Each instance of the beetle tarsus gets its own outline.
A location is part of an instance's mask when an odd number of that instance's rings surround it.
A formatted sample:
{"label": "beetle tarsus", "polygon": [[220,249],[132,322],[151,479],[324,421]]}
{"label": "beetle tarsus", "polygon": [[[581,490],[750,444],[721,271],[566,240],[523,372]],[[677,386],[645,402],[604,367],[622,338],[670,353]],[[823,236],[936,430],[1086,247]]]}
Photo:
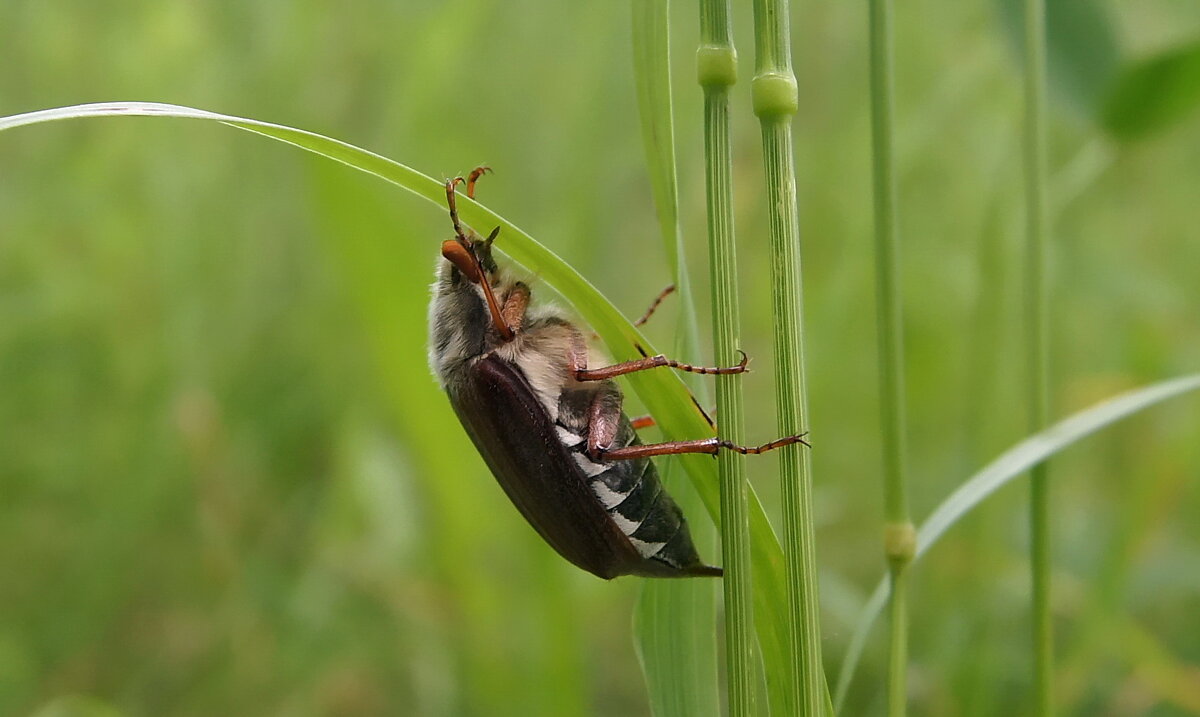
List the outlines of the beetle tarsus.
{"label": "beetle tarsus", "polygon": [[445,185],[446,189],[447,203],[454,230],[457,238],[464,245],[468,244],[468,240],[464,234],[457,211],[456,202],[456,186],[463,181],[463,177],[454,177],[456,178],[446,180]]}
{"label": "beetle tarsus", "polygon": [[475,186],[478,179],[488,173],[492,172],[492,169],[488,166],[479,166],[472,171],[466,180],[467,188],[467,195],[469,199],[474,199]]}
{"label": "beetle tarsus", "polygon": [[788,436],[754,447],[741,446],[728,441],[723,440],[717,441],[720,447],[735,451],[743,455],[750,454],[759,454],[782,447],[799,443],[811,448],[811,445],[804,438],[807,434],[807,432],[796,435]]}

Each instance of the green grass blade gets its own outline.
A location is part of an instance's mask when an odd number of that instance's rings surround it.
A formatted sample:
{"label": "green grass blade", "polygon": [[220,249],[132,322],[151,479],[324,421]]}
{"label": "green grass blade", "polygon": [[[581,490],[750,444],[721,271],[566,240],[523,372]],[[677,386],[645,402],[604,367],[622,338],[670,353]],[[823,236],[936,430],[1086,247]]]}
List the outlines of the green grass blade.
{"label": "green grass blade", "polygon": [[[634,633],[638,656],[647,685],[652,712],[658,717],[681,716],[716,717],[719,713],[717,666],[715,585],[709,581],[689,580],[681,581],[644,581],[634,613]],[[669,52],[669,0],[631,0],[634,74],[646,161],[663,242],[675,286],[678,321],[673,347],[675,355],[700,357],[697,324],[679,224],[678,197]],[[662,477],[687,515],[695,515],[699,500],[690,486],[679,486],[673,479],[677,466],[668,461],[663,466]],[[693,518],[690,530],[703,555],[714,555],[713,525]],[[703,385],[686,379],[705,405]]]}
{"label": "green grass blade", "polygon": [[[1057,100],[1062,100],[1088,118],[1095,118],[1121,64],[1121,53],[1117,29],[1107,4],[1090,0],[1046,0],[1045,11],[1048,73],[1049,87]],[[1023,0],[995,0],[1006,39],[1014,51],[1014,58],[1024,56],[1024,19]]]}
{"label": "green grass blade", "polygon": [[[916,560],[923,556],[943,534],[1002,486],[1026,473],[1029,469],[1087,436],[1111,424],[1169,399],[1200,389],[1200,374],[1191,374],[1121,394],[1078,412],[1015,445],[969,478],[934,510],[918,531]],[[866,642],[867,635],[886,602],[888,587],[886,577],[877,586],[863,610],[842,663],[835,692],[835,705],[840,712]]]}
{"label": "green grass blade", "polygon": [[1106,130],[1119,140],[1126,141],[1141,139],[1172,127],[1193,114],[1200,105],[1200,38],[1195,38],[1188,43],[1134,63],[1124,68],[1105,100],[1102,122]]}
{"label": "green grass blade", "polygon": [[[92,117],[151,116],[211,120],[267,136],[315,153],[390,182],[443,208],[444,190],[441,182],[406,166],[347,143],[304,130],[175,105],[156,103],[125,102],[78,105],[0,118],[0,131],[40,123]],[[655,347],[591,284],[553,253],[516,226],[475,201],[460,196],[458,208],[463,221],[472,226],[503,228],[497,247],[559,292],[604,340],[614,360],[636,358],[635,342],[653,353]],[[628,381],[669,438],[695,438],[712,434],[710,427],[688,397],[686,386],[675,372],[651,372],[631,374]],[[786,611],[782,551],[761,503],[750,489],[751,552],[756,584],[755,611],[761,614],[782,614]],[[713,520],[719,523],[719,497],[715,463],[707,456],[680,456],[680,460]],[[764,660],[779,665],[787,665],[783,636],[777,630],[759,628],[758,637]],[[783,679],[768,672],[768,681]],[[437,250],[431,243],[430,256]]]}

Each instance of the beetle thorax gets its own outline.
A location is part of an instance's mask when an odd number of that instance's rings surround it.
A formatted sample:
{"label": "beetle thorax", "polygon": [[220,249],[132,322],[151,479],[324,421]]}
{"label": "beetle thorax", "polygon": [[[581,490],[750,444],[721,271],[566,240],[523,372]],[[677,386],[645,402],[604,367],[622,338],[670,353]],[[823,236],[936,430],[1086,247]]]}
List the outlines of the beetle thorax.
{"label": "beetle thorax", "polygon": [[[443,387],[453,394],[470,364],[488,353],[495,353],[521,370],[552,420],[558,416],[560,395],[568,384],[575,384],[566,368],[573,337],[579,331],[553,305],[528,309],[521,327],[511,339],[505,341],[494,327],[481,287],[470,281],[448,261],[442,260],[439,266],[430,309],[430,365]],[[498,299],[503,302],[518,282],[504,273],[492,270],[487,277]]]}

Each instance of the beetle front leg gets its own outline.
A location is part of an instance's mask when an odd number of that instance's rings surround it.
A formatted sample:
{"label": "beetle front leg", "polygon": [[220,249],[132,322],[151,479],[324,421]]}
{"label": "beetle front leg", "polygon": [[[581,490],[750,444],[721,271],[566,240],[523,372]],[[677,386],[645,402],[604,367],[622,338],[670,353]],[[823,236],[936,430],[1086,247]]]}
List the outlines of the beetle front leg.
{"label": "beetle front leg", "polygon": [[531,296],[528,286],[518,281],[506,296],[500,313],[503,321],[514,333],[520,333]]}

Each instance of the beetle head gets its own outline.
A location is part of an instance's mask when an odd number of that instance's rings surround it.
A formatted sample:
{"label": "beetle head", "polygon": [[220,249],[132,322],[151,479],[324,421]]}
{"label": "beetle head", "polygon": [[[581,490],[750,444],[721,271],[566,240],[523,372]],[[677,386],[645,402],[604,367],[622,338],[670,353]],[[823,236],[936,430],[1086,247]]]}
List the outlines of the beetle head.
{"label": "beetle head", "polygon": [[468,237],[459,232],[455,238],[442,242],[441,255],[455,267],[466,279],[480,287],[491,316],[494,327],[506,342],[514,337],[514,332],[503,319],[499,304],[495,296],[489,276],[495,274],[498,268],[492,256],[491,247],[500,230],[498,226],[482,241],[473,233]]}
{"label": "beetle head", "polygon": [[472,283],[478,284],[482,281],[487,282],[489,274],[494,274],[498,268],[492,256],[491,248],[500,228],[496,227],[486,239],[480,240],[473,232],[468,236],[459,235],[455,238],[443,241],[440,254]]}

